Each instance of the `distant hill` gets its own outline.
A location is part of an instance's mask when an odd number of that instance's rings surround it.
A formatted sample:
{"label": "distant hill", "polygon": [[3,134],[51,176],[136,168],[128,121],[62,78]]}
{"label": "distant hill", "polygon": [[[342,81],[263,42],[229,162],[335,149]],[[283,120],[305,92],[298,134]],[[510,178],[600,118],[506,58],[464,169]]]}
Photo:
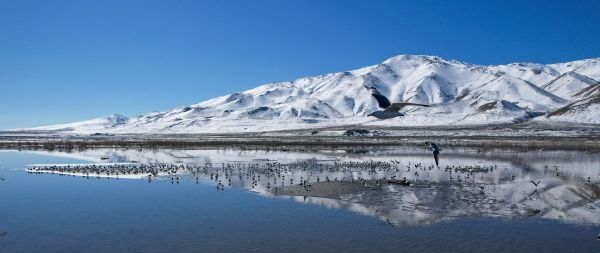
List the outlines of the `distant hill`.
{"label": "distant hill", "polygon": [[[125,133],[185,133],[262,131],[307,128],[351,124],[371,124],[397,126],[429,126],[455,124],[482,124],[498,122],[521,122],[531,120],[542,120],[600,124],[600,106],[598,97],[600,93],[600,58],[547,65],[528,63],[488,66],[475,65],[453,60],[446,60],[436,56],[414,55],[398,55],[379,64],[355,70],[302,78],[288,82],[269,83],[250,90],[239,92],[162,112],[153,112],[130,118],[118,115],[69,124],[39,127],[31,130],[56,130],[87,133],[96,132]],[[367,117],[369,113],[378,109],[377,103],[363,86],[374,86],[393,102],[402,101],[431,104],[432,107],[407,108],[405,117],[382,121]]]}

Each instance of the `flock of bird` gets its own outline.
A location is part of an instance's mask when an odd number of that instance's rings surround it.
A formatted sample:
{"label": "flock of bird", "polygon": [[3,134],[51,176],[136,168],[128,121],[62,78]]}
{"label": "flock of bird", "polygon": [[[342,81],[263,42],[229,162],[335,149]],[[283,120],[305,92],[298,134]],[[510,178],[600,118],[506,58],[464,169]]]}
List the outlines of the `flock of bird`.
{"label": "flock of bird", "polygon": [[46,173],[67,174],[89,177],[114,177],[118,178],[120,176],[148,176],[148,178],[154,178],[160,176],[171,175],[175,175],[184,170],[192,171],[194,167],[188,165],[178,164],[156,163],[149,164],[139,163],[116,163],[114,164],[88,164],[46,165],[35,165],[28,167],[26,172],[38,174]]}
{"label": "flock of bird", "polygon": [[[454,165],[441,168],[437,165],[411,162],[405,163],[397,160],[381,161],[355,161],[321,160],[298,161],[287,163],[267,160],[263,161],[186,164],[158,163],[99,164],[61,165],[33,165],[26,169],[28,173],[51,173],[56,174],[88,177],[106,177],[110,178],[129,177],[145,178],[150,182],[158,177],[170,178],[171,183],[179,183],[184,178],[191,178],[197,182],[201,179],[215,182],[217,190],[224,190],[226,186],[232,186],[232,182],[237,185],[253,189],[262,188],[273,192],[277,187],[295,186],[302,186],[305,190],[310,191],[313,184],[323,182],[341,182],[362,184],[366,186],[380,186],[386,184],[397,184],[406,186],[418,183],[429,183],[444,180],[450,182],[476,184],[475,179],[477,175],[483,175],[498,169],[498,165]],[[515,180],[515,176],[511,175],[502,180]],[[540,183],[531,181],[536,187]]]}

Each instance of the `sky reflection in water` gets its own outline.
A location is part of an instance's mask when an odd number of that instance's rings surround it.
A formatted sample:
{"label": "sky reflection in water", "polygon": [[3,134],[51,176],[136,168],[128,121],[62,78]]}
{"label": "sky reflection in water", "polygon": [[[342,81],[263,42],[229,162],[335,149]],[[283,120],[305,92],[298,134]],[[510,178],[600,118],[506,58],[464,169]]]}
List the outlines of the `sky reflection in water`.
{"label": "sky reflection in water", "polygon": [[[594,252],[600,245],[596,238],[600,230],[599,188],[600,162],[598,154],[581,152],[547,151],[514,152],[510,151],[479,152],[466,149],[443,150],[440,169],[434,168],[431,154],[421,149],[387,150],[360,152],[332,151],[310,152],[283,152],[220,150],[155,150],[151,151],[98,149],[78,152],[0,152],[0,176],[7,179],[1,182],[0,230],[8,233],[0,238],[0,252],[69,251],[157,252],[171,250],[183,252],[214,251],[339,251],[395,251],[400,247],[409,252],[463,251],[517,252],[526,250],[554,252]],[[30,163],[92,163],[129,161],[145,163],[180,164],[198,166],[194,174],[182,169],[179,182],[167,176],[152,180],[90,178],[53,175],[28,174],[23,169]],[[392,177],[410,180],[410,186],[386,183]],[[305,180],[314,187],[309,191],[297,185]],[[470,175],[465,168],[486,168]],[[225,185],[223,191],[217,191],[218,179]],[[364,164],[379,163],[387,166],[368,167]],[[537,187],[529,181],[540,182]],[[272,168],[280,167],[275,174]]]}

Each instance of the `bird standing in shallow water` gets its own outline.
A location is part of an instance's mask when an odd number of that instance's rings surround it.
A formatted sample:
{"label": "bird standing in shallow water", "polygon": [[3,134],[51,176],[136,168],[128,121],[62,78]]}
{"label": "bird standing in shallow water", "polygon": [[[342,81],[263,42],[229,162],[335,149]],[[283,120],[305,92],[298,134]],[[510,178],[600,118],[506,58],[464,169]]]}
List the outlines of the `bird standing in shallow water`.
{"label": "bird standing in shallow water", "polygon": [[437,166],[439,167],[439,154],[440,150],[438,146],[435,143],[427,141],[424,143],[426,144],[428,149],[430,149],[433,153],[436,165]]}

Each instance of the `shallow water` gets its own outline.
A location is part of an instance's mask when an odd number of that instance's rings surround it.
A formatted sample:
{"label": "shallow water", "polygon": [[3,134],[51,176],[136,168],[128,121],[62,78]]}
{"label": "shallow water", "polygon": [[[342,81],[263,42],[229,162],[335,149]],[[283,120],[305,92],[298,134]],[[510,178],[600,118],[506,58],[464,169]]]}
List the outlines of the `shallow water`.
{"label": "shallow water", "polygon": [[[37,152],[0,151],[0,198],[0,234],[0,252],[399,252],[600,252],[600,154],[575,151],[530,151],[451,149],[442,151],[440,169],[433,167],[433,157],[425,150],[407,148],[403,150],[283,152],[226,150],[120,150],[104,149],[67,152]],[[172,180],[170,176],[148,179],[105,178],[26,173],[25,168],[31,164],[130,162],[154,164],[181,164],[203,168],[196,173],[178,171],[180,180]],[[385,183],[392,177],[406,179],[411,186]],[[310,192],[296,185],[306,179],[315,187]],[[270,173],[266,166],[283,166],[279,174]],[[354,178],[353,187],[346,187],[335,180],[348,182]],[[223,190],[216,190],[219,178],[225,186]],[[364,166],[379,162],[390,166]],[[466,167],[480,169],[468,173]],[[529,181],[540,181],[537,187]]]}

